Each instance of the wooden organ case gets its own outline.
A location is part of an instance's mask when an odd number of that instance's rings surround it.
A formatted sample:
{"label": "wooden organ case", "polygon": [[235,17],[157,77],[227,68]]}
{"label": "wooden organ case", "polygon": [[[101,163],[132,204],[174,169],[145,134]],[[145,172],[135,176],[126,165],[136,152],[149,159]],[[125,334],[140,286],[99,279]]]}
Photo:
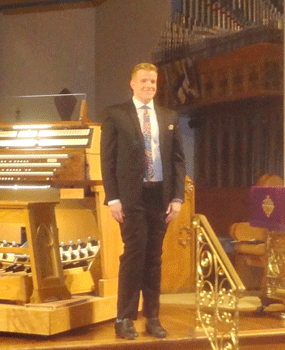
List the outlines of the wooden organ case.
{"label": "wooden organ case", "polygon": [[103,205],[104,193],[101,178],[99,147],[100,143],[100,124],[88,121],[86,101],[82,100],[78,120],[35,124],[11,123],[0,123],[0,235],[0,331],[33,334],[49,335],[116,317],[118,258],[122,250],[118,224],[111,218],[108,209]]}

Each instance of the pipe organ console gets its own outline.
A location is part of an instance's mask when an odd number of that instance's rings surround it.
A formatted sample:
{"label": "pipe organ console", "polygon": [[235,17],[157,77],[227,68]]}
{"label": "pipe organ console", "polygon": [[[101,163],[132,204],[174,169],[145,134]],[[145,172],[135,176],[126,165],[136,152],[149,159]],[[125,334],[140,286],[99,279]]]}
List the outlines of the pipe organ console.
{"label": "pipe organ console", "polygon": [[[100,158],[100,123],[92,123],[88,120],[86,102],[82,101],[78,120],[46,123],[0,123],[0,130],[0,303],[0,308],[4,316],[0,321],[0,331],[49,335],[65,331],[73,328],[114,318],[116,313],[117,287],[117,274],[119,258],[122,248],[118,225],[110,216],[108,209],[103,205],[104,193],[101,179]],[[23,317],[28,321],[24,327],[17,317]],[[36,320],[38,316],[46,320],[40,324]],[[11,309],[14,315],[11,321]],[[54,322],[59,318],[62,322]]]}

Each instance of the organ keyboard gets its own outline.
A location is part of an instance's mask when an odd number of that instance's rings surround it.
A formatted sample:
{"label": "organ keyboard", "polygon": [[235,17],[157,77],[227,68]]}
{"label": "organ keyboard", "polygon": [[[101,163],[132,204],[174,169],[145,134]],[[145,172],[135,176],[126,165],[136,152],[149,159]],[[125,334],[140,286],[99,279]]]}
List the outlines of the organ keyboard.
{"label": "organ keyboard", "polygon": [[[92,140],[94,133],[94,127],[53,127],[50,124],[49,129],[42,130],[42,126],[33,127],[30,131],[25,124],[22,129],[19,125],[15,131],[7,130],[10,127],[2,127],[0,131],[0,185],[20,185],[26,182],[43,183],[53,186],[57,186],[57,181],[72,181],[74,186],[76,181],[82,181],[89,180],[90,176],[87,172],[87,162],[86,153],[90,154],[95,151],[92,148]],[[97,149],[97,164],[90,164],[89,168],[97,167],[94,180],[100,180],[99,167],[99,154]]]}

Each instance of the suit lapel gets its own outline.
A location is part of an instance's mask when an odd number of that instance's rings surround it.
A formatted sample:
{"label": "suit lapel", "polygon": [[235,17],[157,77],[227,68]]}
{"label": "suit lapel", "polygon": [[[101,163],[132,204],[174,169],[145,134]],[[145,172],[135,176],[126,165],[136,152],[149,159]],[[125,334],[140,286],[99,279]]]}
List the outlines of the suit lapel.
{"label": "suit lapel", "polygon": [[142,133],[140,124],[139,119],[137,115],[136,109],[134,104],[133,103],[131,99],[127,105],[127,115],[131,117],[130,118],[135,127],[136,130],[139,136],[142,143],[144,144],[143,134]]}

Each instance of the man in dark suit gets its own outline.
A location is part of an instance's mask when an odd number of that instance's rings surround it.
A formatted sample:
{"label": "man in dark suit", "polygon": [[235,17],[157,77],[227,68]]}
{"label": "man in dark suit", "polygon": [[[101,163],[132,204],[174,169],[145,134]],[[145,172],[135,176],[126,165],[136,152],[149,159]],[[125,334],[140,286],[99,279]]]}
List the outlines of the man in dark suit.
{"label": "man in dark suit", "polygon": [[167,333],[158,320],[160,290],[162,245],[168,223],[177,217],[180,211],[184,196],[185,161],[179,127],[179,121],[175,112],[157,105],[153,101],[157,88],[157,67],[148,63],[141,63],[132,69],[130,85],[133,92],[133,98],[125,103],[108,107],[104,112],[102,122],[101,147],[101,162],[103,182],[106,195],[106,203],[109,207],[113,218],[119,222],[124,246],[124,251],[120,258],[117,319],[115,325],[116,336],[134,340],[138,335],[133,323],[137,318],[140,290],[143,296],[143,315],[147,318],[146,325],[146,332],[158,338],[166,337]]}

